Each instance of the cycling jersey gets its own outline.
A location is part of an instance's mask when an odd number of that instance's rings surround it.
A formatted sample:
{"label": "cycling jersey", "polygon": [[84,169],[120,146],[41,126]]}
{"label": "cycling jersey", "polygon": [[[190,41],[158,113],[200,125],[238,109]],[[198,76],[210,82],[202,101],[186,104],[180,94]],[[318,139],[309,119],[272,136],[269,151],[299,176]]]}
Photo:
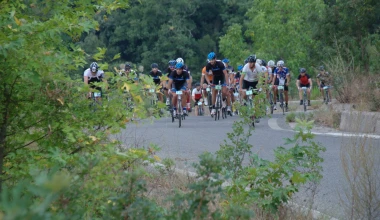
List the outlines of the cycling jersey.
{"label": "cycling jersey", "polygon": [[98,90],[102,90],[101,89],[100,87],[96,87],[91,83],[97,82],[101,82],[104,77],[104,71],[102,70],[98,70],[95,75],[91,72],[90,68],[89,68],[84,71],[84,77],[88,76],[88,84],[90,84],[90,88],[94,88]]}
{"label": "cycling jersey", "polygon": [[197,100],[201,99],[202,95],[202,89],[199,89],[199,90],[196,88],[194,88],[192,92],[192,96],[194,96],[195,100]]}
{"label": "cycling jersey", "polygon": [[307,86],[311,83],[309,83],[310,76],[307,74],[303,75],[303,76],[300,74],[297,79],[299,80],[300,86],[300,87]]}
{"label": "cycling jersey", "polygon": [[154,82],[156,85],[160,84],[160,77],[162,77],[162,73],[159,69],[155,74],[152,70],[149,74],[149,76],[150,76],[152,77]]}
{"label": "cycling jersey", "polygon": [[240,72],[237,72],[234,77],[235,79],[235,84],[239,84],[240,83],[240,79],[241,75]]}
{"label": "cycling jersey", "polygon": [[206,67],[205,65],[202,69],[202,75],[205,75],[205,78],[206,76],[211,83],[213,79],[213,74],[211,73],[210,75],[209,72],[206,71]]}
{"label": "cycling jersey", "polygon": [[275,69],[274,76],[278,76],[276,77],[282,79],[287,79],[285,78],[289,75],[289,71],[288,68],[284,67],[283,67],[281,71],[279,68],[277,68]]}
{"label": "cycling jersey", "polygon": [[175,88],[177,90],[181,90],[182,88],[187,86],[187,81],[185,81],[190,79],[189,74],[185,71],[183,70],[181,74],[178,74],[176,70],[175,70],[170,74],[169,79],[173,80],[173,83],[172,88]]}
{"label": "cycling jersey", "polygon": [[211,69],[213,76],[217,77],[224,76],[223,70],[225,70],[225,68],[224,64],[220,61],[217,60],[213,66],[211,63],[209,63],[206,65],[206,72],[209,73]]}
{"label": "cycling jersey", "polygon": [[273,71],[271,67],[269,66],[267,66],[268,77],[267,80],[270,80],[270,78],[273,73]]}
{"label": "cycling jersey", "polygon": [[328,72],[324,72],[326,73],[324,74],[319,73],[317,76],[317,77],[320,81],[322,86],[323,85],[330,85],[331,83],[331,76]]}
{"label": "cycling jersey", "polygon": [[259,64],[255,63],[255,66],[253,70],[249,67],[250,63],[247,63],[243,68],[243,70],[242,71],[245,76],[244,75],[244,80],[250,82],[254,82],[258,81],[258,74],[263,71],[262,70]]}

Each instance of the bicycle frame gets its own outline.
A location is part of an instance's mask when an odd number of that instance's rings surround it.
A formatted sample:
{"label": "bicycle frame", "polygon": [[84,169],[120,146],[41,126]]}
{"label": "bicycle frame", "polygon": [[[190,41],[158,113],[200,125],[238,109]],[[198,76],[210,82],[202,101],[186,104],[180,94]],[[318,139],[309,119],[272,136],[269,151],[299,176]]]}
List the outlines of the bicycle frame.
{"label": "bicycle frame", "polygon": [[305,87],[301,87],[301,88],[303,91],[303,103],[305,113],[307,110],[307,103],[306,105],[307,99],[307,89],[309,88]]}
{"label": "bicycle frame", "polygon": [[284,85],[280,85],[276,88],[278,89],[280,106],[282,108],[283,114],[284,115],[285,115],[284,104]]}
{"label": "bicycle frame", "polygon": [[215,106],[216,112],[215,116],[215,120],[217,119],[219,120],[220,115],[220,111],[222,108],[222,96],[221,92],[222,88],[221,81],[219,81],[219,84],[215,86],[215,90],[217,90]]}
{"label": "bicycle frame", "polygon": [[328,104],[329,100],[330,102],[331,97],[329,95],[329,91],[331,87],[329,86],[324,86],[323,89],[325,93],[325,104]]}

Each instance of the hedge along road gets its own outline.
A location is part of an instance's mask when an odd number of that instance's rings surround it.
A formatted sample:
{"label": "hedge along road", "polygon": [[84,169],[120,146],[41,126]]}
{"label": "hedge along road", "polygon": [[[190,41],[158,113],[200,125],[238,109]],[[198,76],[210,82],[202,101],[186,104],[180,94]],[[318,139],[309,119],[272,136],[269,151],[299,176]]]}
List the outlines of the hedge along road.
{"label": "hedge along road", "polygon": [[[239,118],[236,116],[230,117],[216,121],[209,116],[189,116],[183,122],[181,128],[178,128],[178,122],[171,123],[171,118],[163,118],[152,122],[144,121],[144,123],[134,124],[129,124],[126,129],[116,136],[118,140],[122,141],[127,148],[134,147],[149,147],[150,144],[157,144],[161,149],[158,153],[159,158],[170,158],[176,160],[176,168],[191,171],[193,170],[191,164],[198,161],[198,155],[205,151],[216,152],[227,137],[227,132],[231,132],[233,122]],[[323,168],[323,178],[314,191],[310,185],[304,187],[301,191],[294,196],[294,203],[306,206],[310,206],[314,209],[331,216],[341,218],[343,217],[343,209],[340,203],[340,199],[339,194],[343,195],[345,186],[348,186],[343,173],[340,156],[340,148],[343,142],[347,141],[349,137],[338,134],[333,135],[329,134],[325,134],[318,132],[315,137],[315,141],[326,147],[326,152],[321,153],[324,160],[322,164]],[[270,160],[274,158],[273,150],[279,146],[287,147],[283,138],[289,138],[293,136],[294,132],[285,122],[285,116],[275,113],[271,119],[263,118],[260,123],[256,124],[256,128],[249,140],[253,147],[252,151],[258,153],[262,158]],[[378,138],[374,138],[375,143],[378,147],[380,141]]]}

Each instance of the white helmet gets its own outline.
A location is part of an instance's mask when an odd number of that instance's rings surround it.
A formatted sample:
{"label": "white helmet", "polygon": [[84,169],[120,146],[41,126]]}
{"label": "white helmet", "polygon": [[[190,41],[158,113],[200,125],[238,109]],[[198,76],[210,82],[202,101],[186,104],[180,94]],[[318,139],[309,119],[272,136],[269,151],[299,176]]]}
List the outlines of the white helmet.
{"label": "white helmet", "polygon": [[177,63],[181,63],[184,64],[184,60],[181,58],[177,58],[176,61]]}
{"label": "white helmet", "polygon": [[277,67],[281,67],[279,66],[283,67],[284,65],[284,61],[283,60],[279,60],[277,63]]}
{"label": "white helmet", "polygon": [[260,59],[256,59],[256,63],[260,65],[261,67],[262,65],[262,60]]}
{"label": "white helmet", "polygon": [[271,61],[268,61],[268,66],[270,67],[274,67],[275,66],[275,62],[273,60],[269,60]]}

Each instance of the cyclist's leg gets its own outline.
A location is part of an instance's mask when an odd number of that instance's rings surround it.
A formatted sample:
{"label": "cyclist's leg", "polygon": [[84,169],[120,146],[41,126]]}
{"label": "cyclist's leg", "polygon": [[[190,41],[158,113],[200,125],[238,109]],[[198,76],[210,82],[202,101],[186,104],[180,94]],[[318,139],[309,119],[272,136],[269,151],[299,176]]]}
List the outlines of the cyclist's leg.
{"label": "cyclist's leg", "polygon": [[188,89],[187,90],[186,86],[183,86],[181,89],[183,93],[182,98],[182,103],[183,111],[185,111],[186,113],[187,105]]}

